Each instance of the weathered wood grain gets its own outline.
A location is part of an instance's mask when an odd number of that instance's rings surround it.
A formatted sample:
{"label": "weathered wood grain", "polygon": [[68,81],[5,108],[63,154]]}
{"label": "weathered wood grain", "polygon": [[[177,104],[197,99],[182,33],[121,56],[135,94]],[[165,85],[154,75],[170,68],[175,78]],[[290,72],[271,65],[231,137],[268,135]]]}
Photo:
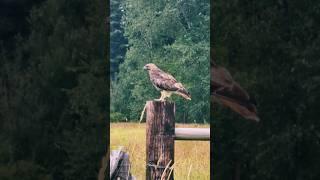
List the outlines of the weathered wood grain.
{"label": "weathered wood grain", "polygon": [[170,168],[168,168],[166,168],[169,163],[169,167],[171,167],[174,163],[174,144],[175,122],[175,104],[171,102],[163,101],[147,101],[146,110],[147,114],[146,121],[147,125],[146,126],[146,150],[147,154],[146,161],[147,166],[146,171],[146,180],[161,180],[161,178],[173,180],[173,171],[170,175]]}

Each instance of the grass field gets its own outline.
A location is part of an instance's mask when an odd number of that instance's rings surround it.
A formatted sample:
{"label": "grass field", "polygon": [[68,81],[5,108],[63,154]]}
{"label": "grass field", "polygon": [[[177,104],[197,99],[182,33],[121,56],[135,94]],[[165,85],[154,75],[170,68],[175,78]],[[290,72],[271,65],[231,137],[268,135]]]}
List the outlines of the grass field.
{"label": "grass field", "polygon": [[[175,155],[174,176],[176,180],[210,180],[210,141],[175,141]],[[111,150],[117,149],[120,146],[124,146],[127,152],[129,153],[132,166],[132,174],[139,180],[145,180],[145,167],[146,151],[145,143],[146,139],[145,135],[146,131],[145,127],[145,123],[141,124],[135,123],[111,123],[111,133],[110,140]],[[176,124],[176,127],[199,127],[204,128],[209,127],[209,125],[187,124]]]}

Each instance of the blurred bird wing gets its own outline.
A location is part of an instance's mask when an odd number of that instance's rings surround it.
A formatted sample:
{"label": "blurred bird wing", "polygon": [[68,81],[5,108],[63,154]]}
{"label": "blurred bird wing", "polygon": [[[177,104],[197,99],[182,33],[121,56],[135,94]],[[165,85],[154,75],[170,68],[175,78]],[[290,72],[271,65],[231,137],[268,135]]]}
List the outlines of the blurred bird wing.
{"label": "blurred bird wing", "polygon": [[222,94],[226,96],[244,100],[249,100],[249,94],[236,82],[234,80],[229,72],[225,68],[219,67],[213,67],[211,70],[211,77],[212,75],[211,82],[212,89],[215,93],[220,94]]}
{"label": "blurred bird wing", "polygon": [[212,95],[221,102],[224,106],[228,107],[239,114],[247,119],[256,120],[254,121],[259,121],[255,104],[252,103],[249,95],[238,83],[234,81],[230,73],[224,68],[213,65],[211,69],[211,83]]}
{"label": "blurred bird wing", "polygon": [[245,118],[251,120],[253,120],[259,123],[260,119],[257,115],[257,111],[255,106],[251,104],[244,104],[240,102],[238,102],[234,100],[227,97],[218,95],[213,95],[219,98],[216,99],[222,104],[227,107],[228,107],[232,110],[236,112]]}

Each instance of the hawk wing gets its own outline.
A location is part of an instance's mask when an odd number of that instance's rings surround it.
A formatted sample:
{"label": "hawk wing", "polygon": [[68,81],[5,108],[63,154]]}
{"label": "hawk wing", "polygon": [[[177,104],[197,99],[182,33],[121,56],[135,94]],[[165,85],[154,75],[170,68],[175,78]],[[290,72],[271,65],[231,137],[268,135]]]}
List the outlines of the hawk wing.
{"label": "hawk wing", "polygon": [[235,82],[230,74],[225,68],[217,66],[215,63],[211,63],[211,90],[212,90],[211,94],[224,105],[229,108],[243,116],[244,118],[253,120],[258,121],[260,120],[257,115],[256,104],[255,100],[252,100],[246,91],[236,82]]}
{"label": "hawk wing", "polygon": [[162,90],[174,92],[178,94],[187,99],[190,99],[191,97],[189,92],[185,89],[181,83],[177,82],[177,80],[171,75],[159,69],[155,70],[150,71],[150,79],[152,83],[158,90]]}
{"label": "hawk wing", "polygon": [[158,70],[154,70],[150,72],[150,79],[154,86],[159,89],[161,90],[172,91],[176,91],[178,89],[175,85],[177,82],[177,80],[171,75],[162,71]]}

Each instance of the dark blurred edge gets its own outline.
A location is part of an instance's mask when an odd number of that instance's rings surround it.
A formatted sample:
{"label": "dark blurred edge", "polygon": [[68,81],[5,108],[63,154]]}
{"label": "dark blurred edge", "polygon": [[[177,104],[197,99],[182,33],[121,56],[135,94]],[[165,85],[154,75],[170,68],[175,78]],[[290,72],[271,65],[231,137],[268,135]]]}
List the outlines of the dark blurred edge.
{"label": "dark blurred edge", "polygon": [[[214,127],[212,122],[213,120],[213,113],[212,108],[213,110],[213,104],[212,100],[210,100],[210,179],[213,179],[213,175],[215,167],[214,166],[214,138]],[[214,39],[213,34],[214,27],[213,16],[213,1],[215,0],[210,0],[210,62],[214,58],[213,55],[212,51]],[[212,87],[210,85],[210,92],[212,91]],[[212,69],[211,67],[210,70]],[[212,78],[211,76],[210,78]],[[209,98],[211,99],[213,98]]]}
{"label": "dark blurred edge", "polygon": [[[107,8],[106,26],[107,34],[106,40],[107,40],[105,44],[107,44],[106,47],[106,58],[108,63],[107,68],[107,73],[108,81],[107,79],[108,85],[108,103],[109,107],[107,109],[107,118],[108,116],[107,124],[107,128],[106,150],[106,155],[108,159],[107,164],[107,168],[105,173],[109,178],[110,166],[110,162],[109,164],[110,158],[109,160],[110,154],[109,156],[110,152],[110,91],[111,87],[110,84],[111,80],[110,73],[110,0],[106,0]],[[105,179],[107,179],[106,177]]]}
{"label": "dark blurred edge", "polygon": [[[23,39],[28,36],[30,32],[28,25],[29,25],[26,17],[30,15],[30,10],[32,7],[41,6],[39,5],[46,0],[25,0],[21,1],[17,0],[0,0],[0,20],[2,20],[0,26],[1,33],[0,40],[0,48],[4,48],[10,50],[16,48],[15,39],[15,35],[21,35]],[[104,91],[107,91],[107,103],[108,107],[106,107],[105,124],[106,131],[105,147],[104,151],[108,160],[109,154],[109,147],[110,139],[109,141],[110,127],[109,119],[110,111],[109,107],[110,103],[110,72],[109,54],[110,50],[109,41],[109,31],[110,33],[109,24],[109,18],[110,6],[109,8],[110,0],[101,0],[105,6],[105,10],[104,14],[106,15],[105,20],[105,27],[106,35],[105,37],[101,37],[106,45],[103,52],[106,64],[105,76],[107,84],[107,89]],[[109,161],[107,161],[107,166],[105,174],[109,176]],[[0,69],[4,62],[0,56]],[[4,119],[1,118],[9,118],[7,117],[3,117],[0,112],[0,121]],[[14,21],[18,22],[20,23],[11,23]],[[0,91],[4,87],[0,87]],[[3,123],[0,122],[0,126]],[[2,146],[3,141],[0,144]],[[105,179],[109,179],[106,176]],[[103,165],[101,161],[102,167]],[[6,25],[9,24],[10,26]]]}

